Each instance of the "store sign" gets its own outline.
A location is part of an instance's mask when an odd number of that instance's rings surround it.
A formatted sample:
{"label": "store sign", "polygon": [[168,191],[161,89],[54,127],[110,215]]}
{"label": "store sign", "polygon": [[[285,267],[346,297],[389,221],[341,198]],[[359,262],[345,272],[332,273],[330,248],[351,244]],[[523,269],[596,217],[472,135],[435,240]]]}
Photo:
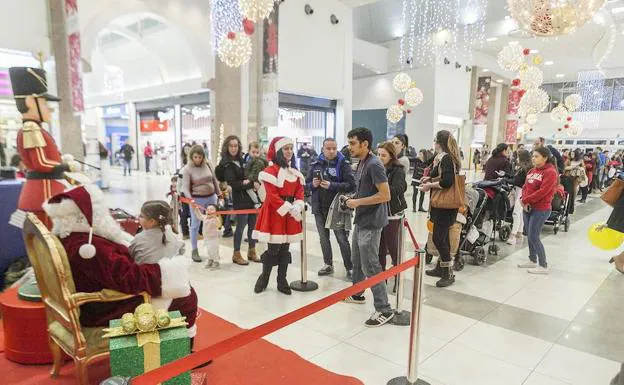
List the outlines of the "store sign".
{"label": "store sign", "polygon": [[175,119],[174,118],[174,110],[169,110],[171,111],[159,111],[158,114],[158,119],[162,122],[164,122]]}
{"label": "store sign", "polygon": [[164,132],[168,131],[169,128],[168,121],[152,120],[141,120],[141,124],[140,129],[141,132]]}

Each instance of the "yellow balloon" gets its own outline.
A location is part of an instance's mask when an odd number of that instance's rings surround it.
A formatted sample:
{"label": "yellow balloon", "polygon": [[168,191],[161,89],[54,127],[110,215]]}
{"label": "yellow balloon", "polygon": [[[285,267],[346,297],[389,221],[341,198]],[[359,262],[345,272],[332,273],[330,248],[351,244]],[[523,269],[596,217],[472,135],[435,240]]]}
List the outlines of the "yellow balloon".
{"label": "yellow balloon", "polygon": [[602,224],[594,224],[589,228],[588,235],[590,241],[592,245],[600,249],[605,250],[613,250],[618,248],[624,241],[624,234],[614,230],[606,227]]}
{"label": "yellow balloon", "polygon": [[542,62],[542,57],[538,55],[533,58],[533,63],[536,65],[540,65]]}

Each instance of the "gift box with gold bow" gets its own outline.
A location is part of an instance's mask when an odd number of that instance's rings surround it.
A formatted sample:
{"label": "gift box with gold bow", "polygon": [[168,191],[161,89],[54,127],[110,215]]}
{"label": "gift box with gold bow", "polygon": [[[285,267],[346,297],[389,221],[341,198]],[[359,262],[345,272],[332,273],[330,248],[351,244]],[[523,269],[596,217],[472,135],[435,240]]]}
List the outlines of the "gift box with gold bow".
{"label": "gift box with gold bow", "polygon": [[[187,332],[185,319],[178,311],[170,312],[154,309],[151,304],[142,304],[137,307],[134,313],[126,313],[119,319],[110,321],[104,338],[109,338],[111,376],[134,377],[154,369],[162,365],[186,356],[190,353],[190,339]],[[163,383],[163,385],[191,385],[191,380],[190,372],[186,372]]]}

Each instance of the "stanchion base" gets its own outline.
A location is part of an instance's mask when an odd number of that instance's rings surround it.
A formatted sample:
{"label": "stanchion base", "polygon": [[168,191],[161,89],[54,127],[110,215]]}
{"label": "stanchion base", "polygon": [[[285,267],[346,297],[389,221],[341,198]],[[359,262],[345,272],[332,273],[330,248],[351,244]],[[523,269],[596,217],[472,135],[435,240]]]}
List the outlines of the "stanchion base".
{"label": "stanchion base", "polygon": [[429,383],[423,380],[419,379],[414,383],[407,381],[409,380],[405,377],[399,377],[392,379],[386,384],[389,385],[430,385]]}
{"label": "stanchion base", "polygon": [[398,311],[390,321],[391,324],[399,326],[409,326],[411,323],[411,313],[408,311],[403,311],[399,312]]}
{"label": "stanchion base", "polygon": [[304,282],[300,280],[289,283],[292,290],[304,292],[313,291],[318,289],[318,285],[316,282],[307,280],[309,281]]}

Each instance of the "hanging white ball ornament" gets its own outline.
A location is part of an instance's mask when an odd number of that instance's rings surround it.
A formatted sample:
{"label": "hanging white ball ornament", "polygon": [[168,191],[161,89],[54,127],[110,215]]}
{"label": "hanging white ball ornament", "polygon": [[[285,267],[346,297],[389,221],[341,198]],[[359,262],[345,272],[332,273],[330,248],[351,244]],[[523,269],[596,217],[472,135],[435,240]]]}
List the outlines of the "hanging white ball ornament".
{"label": "hanging white ball ornament", "polygon": [[275,0],[239,0],[239,5],[242,15],[246,18],[250,20],[255,22],[268,17],[272,11],[274,7]]}
{"label": "hanging white ball ornament", "polygon": [[570,112],[576,111],[581,105],[582,103],[582,99],[580,95],[578,94],[571,94],[565,98],[565,105]]}
{"label": "hanging white ball ornament", "polygon": [[574,136],[574,137],[578,136],[582,133],[583,127],[581,122],[579,121],[573,121],[569,123],[569,127],[567,131],[570,136]]}
{"label": "hanging white ball ornament", "polygon": [[545,110],[549,102],[549,96],[543,89],[539,88],[534,88],[526,91],[520,102],[519,110],[520,108],[527,114],[536,114],[540,113]]}
{"label": "hanging white ball ornament", "polygon": [[529,66],[526,70],[520,71],[519,76],[521,89],[527,90],[533,88],[537,88],[543,84],[543,73],[538,67],[534,66]]}
{"label": "hanging white ball ornament", "polygon": [[240,67],[250,60],[252,52],[252,46],[251,39],[245,33],[241,32],[237,33],[233,32],[229,32],[227,35],[223,36],[219,44],[218,51],[218,55],[221,61],[223,61],[228,67]]}
{"label": "hanging white ball ornament", "polygon": [[537,115],[533,114],[530,114],[526,116],[526,123],[530,124],[528,125],[533,125],[537,123],[538,118]]}
{"label": "hanging white ball ornament", "polygon": [[421,90],[417,88],[410,88],[410,89],[406,91],[404,99],[407,104],[411,106],[416,106],[420,104],[423,100],[424,96]]}
{"label": "hanging white ball ornament", "polygon": [[412,84],[412,82],[411,77],[407,74],[402,72],[402,73],[397,74],[393,80],[393,87],[396,91],[401,92],[405,92],[409,90]]}
{"label": "hanging white ball ornament", "polygon": [[504,47],[499,53],[497,59],[499,66],[503,69],[509,71],[517,71],[524,62],[525,58],[523,52],[523,48],[516,42],[511,42]]}
{"label": "hanging white ball ornament", "polygon": [[568,115],[568,109],[562,104],[560,104],[555,107],[552,110],[550,115],[552,120],[556,122],[564,122],[566,119]]}
{"label": "hanging white ball ornament", "polygon": [[386,116],[388,121],[392,123],[398,123],[403,117],[403,110],[401,106],[399,105],[392,105],[387,109],[387,113]]}

